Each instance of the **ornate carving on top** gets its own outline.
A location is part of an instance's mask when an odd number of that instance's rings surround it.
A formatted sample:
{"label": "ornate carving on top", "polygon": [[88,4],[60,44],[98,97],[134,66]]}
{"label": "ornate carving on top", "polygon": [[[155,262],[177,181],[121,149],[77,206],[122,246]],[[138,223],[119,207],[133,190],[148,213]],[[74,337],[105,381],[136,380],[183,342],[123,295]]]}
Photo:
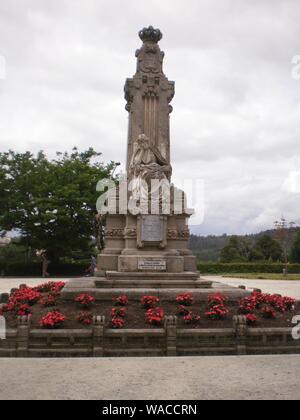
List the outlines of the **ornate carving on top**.
{"label": "ornate carving on top", "polygon": [[142,48],[135,53],[138,59],[137,64],[137,71],[147,73],[162,73],[162,66],[163,62],[164,54],[160,49],[158,45],[154,44],[151,45],[147,44],[143,44]]}
{"label": "ornate carving on top", "polygon": [[147,27],[149,28],[144,28],[140,31],[139,32],[139,36],[141,40],[145,43],[146,42],[152,42],[157,43],[161,40],[163,36],[162,32],[158,29],[154,29],[154,27],[152,26]]}

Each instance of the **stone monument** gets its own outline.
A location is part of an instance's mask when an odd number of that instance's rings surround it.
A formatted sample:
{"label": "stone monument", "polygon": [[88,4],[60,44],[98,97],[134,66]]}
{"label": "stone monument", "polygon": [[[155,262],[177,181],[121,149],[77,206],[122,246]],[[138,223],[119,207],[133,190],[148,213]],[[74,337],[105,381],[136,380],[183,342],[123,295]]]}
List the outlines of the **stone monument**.
{"label": "stone monument", "polygon": [[127,79],[125,86],[126,109],[129,114],[129,121],[127,151],[127,172],[124,189],[122,182],[115,190],[113,210],[99,210],[99,219],[106,218],[105,237],[105,244],[98,257],[95,278],[71,280],[65,287],[62,293],[62,298],[71,299],[80,292],[90,292],[98,299],[109,299],[117,293],[127,294],[134,298],[139,298],[141,293],[154,294],[170,298],[175,296],[182,291],[192,291],[203,298],[211,293],[211,289],[242,297],[245,292],[228,286],[201,279],[197,269],[196,258],[188,248],[189,235],[188,220],[192,212],[186,208],[186,198],[184,193],[171,184],[172,170],[170,159],[170,115],[173,109],[171,105],[175,90],[175,84],[167,79],[163,71],[164,54],[158,44],[162,37],[162,33],[151,26],[140,31],[139,36],[142,42],[141,48],[136,51],[137,69],[133,78]]}
{"label": "stone monument", "polygon": [[[116,287],[173,287],[185,288],[202,287],[196,267],[196,259],[188,248],[189,230],[187,222],[190,215],[185,209],[185,195],[170,184],[172,172],[170,157],[170,115],[173,109],[170,104],[174,96],[175,83],[168,80],[163,71],[164,54],[158,44],[162,37],[161,31],[150,26],[140,31],[139,36],[143,43],[141,48],[136,51],[137,69],[133,78],[126,80],[125,89],[126,109],[129,114],[129,122],[127,152],[127,180],[130,185],[128,195],[129,201],[139,202],[140,207],[137,215],[130,211],[126,214],[107,214],[106,221],[105,247],[98,257],[97,287],[111,286]],[[177,196],[177,209],[173,206]]]}

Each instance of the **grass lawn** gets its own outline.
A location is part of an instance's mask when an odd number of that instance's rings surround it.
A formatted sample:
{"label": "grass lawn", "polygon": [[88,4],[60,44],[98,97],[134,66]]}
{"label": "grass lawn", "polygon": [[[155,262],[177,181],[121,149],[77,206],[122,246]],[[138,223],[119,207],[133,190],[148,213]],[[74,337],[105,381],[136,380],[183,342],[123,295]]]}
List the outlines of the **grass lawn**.
{"label": "grass lawn", "polygon": [[253,279],[258,280],[256,279],[265,280],[279,280],[300,281],[300,274],[289,274],[286,276],[282,275],[284,274],[274,273],[244,273],[238,274],[240,273],[236,273],[232,274],[222,274],[222,277],[229,278]]}

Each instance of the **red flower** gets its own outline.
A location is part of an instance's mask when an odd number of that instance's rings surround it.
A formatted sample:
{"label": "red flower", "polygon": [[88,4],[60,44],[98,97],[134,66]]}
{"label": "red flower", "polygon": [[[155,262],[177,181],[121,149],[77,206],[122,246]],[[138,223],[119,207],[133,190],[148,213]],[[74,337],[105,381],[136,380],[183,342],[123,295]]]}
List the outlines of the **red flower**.
{"label": "red flower", "polygon": [[111,317],[114,318],[125,318],[126,314],[126,309],[124,308],[113,308],[111,311]]}
{"label": "red flower", "polygon": [[25,304],[26,303],[30,305],[31,306],[38,302],[38,301],[41,297],[40,293],[30,288],[26,287],[19,289],[13,293],[10,299],[10,302],[17,304],[23,303]]}
{"label": "red flower", "polygon": [[62,290],[66,283],[64,282],[48,282],[37,286],[34,288],[33,289],[41,293],[49,293],[60,294],[61,290]]}
{"label": "red flower", "polygon": [[164,320],[165,314],[163,309],[158,307],[156,308],[152,308],[147,311],[145,317],[146,315],[146,319],[149,324],[152,325],[160,326]]}
{"label": "red flower", "polygon": [[33,306],[41,298],[41,294],[38,292],[30,288],[26,287],[21,287],[23,288],[18,289],[12,293],[7,304],[3,307],[2,312],[14,312],[12,311],[18,312],[20,305],[24,305],[26,304],[30,306]]}
{"label": "red flower", "polygon": [[75,298],[75,302],[79,304],[83,307],[86,308],[90,307],[92,305],[96,302],[95,297],[94,299],[91,295],[83,293],[84,294],[81,294]]}
{"label": "red flower", "polygon": [[276,318],[276,313],[274,309],[270,306],[264,306],[261,310],[262,316],[265,318],[269,319]]}
{"label": "red flower", "polygon": [[216,293],[214,294],[209,296],[208,299],[209,309],[205,314],[207,318],[214,320],[221,320],[226,318],[229,314],[229,310],[226,308],[225,303],[228,300],[225,296],[220,293]]}
{"label": "red flower", "polygon": [[81,312],[77,315],[76,320],[80,323],[86,325],[91,325],[93,322],[93,314],[90,312]]}
{"label": "red flower", "polygon": [[141,300],[141,305],[146,309],[150,309],[156,307],[160,300],[158,297],[152,296],[143,296]]}
{"label": "red flower", "polygon": [[129,301],[127,296],[125,295],[123,295],[118,297],[114,299],[113,300],[113,301],[116,305],[123,306],[123,307],[128,305]]}
{"label": "red flower", "polygon": [[124,328],[125,324],[125,320],[123,318],[114,317],[111,321],[113,328],[117,329],[121,329]]}
{"label": "red flower", "polygon": [[253,313],[254,310],[259,310],[263,306],[267,305],[272,307],[276,311],[281,312],[285,312],[293,310],[294,305],[296,301],[295,299],[278,295],[263,294],[258,292],[254,292],[251,296],[243,299],[240,303],[239,308],[239,312],[244,314]]}
{"label": "red flower", "polygon": [[247,324],[250,325],[255,325],[257,323],[258,319],[258,317],[254,314],[249,314],[246,316]]}
{"label": "red flower", "polygon": [[32,313],[28,304],[22,304],[24,305],[20,305],[17,311],[17,315],[20,316],[24,316],[31,315]]}
{"label": "red flower", "polygon": [[226,296],[220,293],[216,293],[214,294],[209,296],[208,299],[208,303],[211,305],[224,305],[227,300]]}
{"label": "red flower", "polygon": [[66,318],[63,314],[58,311],[53,311],[55,312],[50,312],[40,320],[40,325],[45,328],[47,329],[51,329],[58,328],[63,325],[64,321],[65,323]]}
{"label": "red flower", "polygon": [[183,318],[185,323],[188,324],[197,324],[201,321],[201,317],[198,315],[196,315],[191,312]]}
{"label": "red flower", "polygon": [[192,294],[188,293],[184,293],[182,294],[177,296],[176,301],[176,302],[180,304],[180,305],[189,306],[193,305],[194,301]]}
{"label": "red flower", "polygon": [[185,306],[181,305],[177,311],[177,315],[184,316],[188,315],[190,312]]}
{"label": "red flower", "polygon": [[229,315],[229,311],[224,305],[220,304],[218,305],[213,305],[210,309],[210,310],[205,313],[206,317],[212,320],[220,320],[224,319]]}
{"label": "red flower", "polygon": [[288,312],[289,311],[290,311],[294,309],[294,306],[296,302],[296,299],[295,299],[288,297],[284,297],[282,298],[283,304]]}
{"label": "red flower", "polygon": [[49,307],[57,306],[56,305],[57,303],[56,296],[51,294],[48,294],[48,295],[41,299],[39,302],[42,306]]}

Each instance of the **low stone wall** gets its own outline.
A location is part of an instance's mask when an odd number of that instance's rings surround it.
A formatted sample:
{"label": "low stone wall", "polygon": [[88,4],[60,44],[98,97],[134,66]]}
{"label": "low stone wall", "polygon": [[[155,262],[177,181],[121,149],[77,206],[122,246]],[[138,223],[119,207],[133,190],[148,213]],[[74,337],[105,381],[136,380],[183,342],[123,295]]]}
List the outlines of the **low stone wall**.
{"label": "low stone wall", "polygon": [[235,355],[258,354],[295,354],[300,353],[300,341],[292,339],[292,328],[247,328],[245,316],[236,316],[233,320],[233,327],[220,329],[177,329],[177,317],[171,316],[165,318],[164,328],[148,329],[130,329],[116,330],[105,328],[105,317],[95,317],[92,329],[60,330],[50,330],[32,329],[28,318],[19,316],[17,329],[8,330],[6,340],[0,340],[0,357],[119,357],[142,356],[186,356],[209,355]]}

